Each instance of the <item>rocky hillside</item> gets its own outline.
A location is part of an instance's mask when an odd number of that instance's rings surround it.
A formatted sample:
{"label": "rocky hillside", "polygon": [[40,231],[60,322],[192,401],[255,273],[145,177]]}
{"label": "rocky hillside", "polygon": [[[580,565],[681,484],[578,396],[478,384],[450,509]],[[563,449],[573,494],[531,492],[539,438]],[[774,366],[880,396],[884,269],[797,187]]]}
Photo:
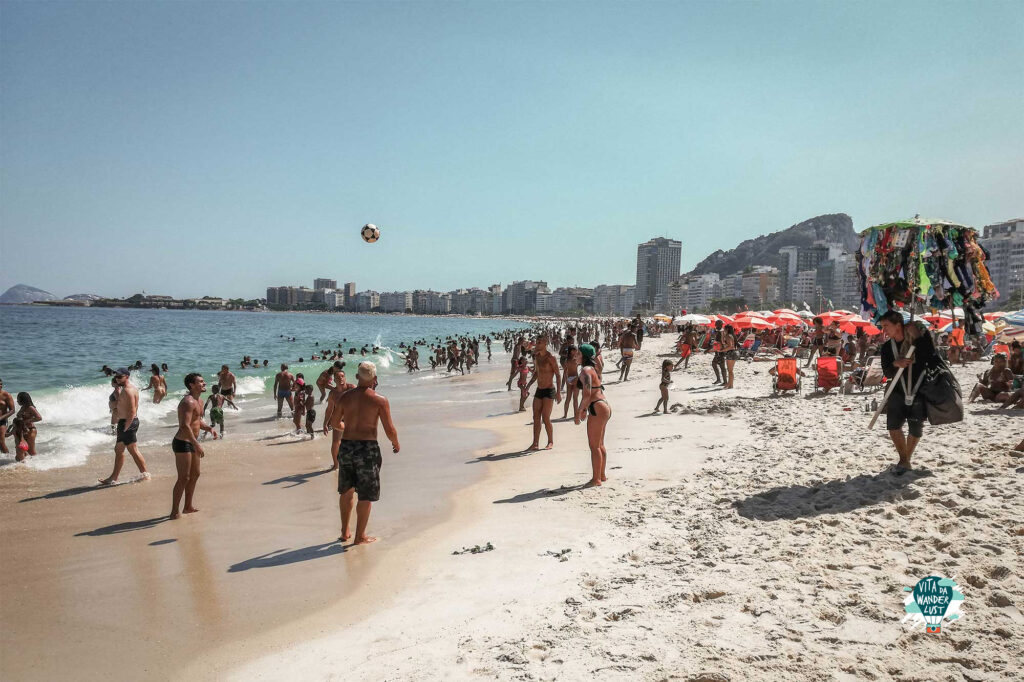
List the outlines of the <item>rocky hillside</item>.
{"label": "rocky hillside", "polygon": [[92,302],[101,299],[102,297],[98,295],[94,294],[71,294],[73,295],[66,296],[64,300],[83,301]]}
{"label": "rocky hillside", "polygon": [[46,301],[57,300],[58,297],[44,290],[22,284],[18,284],[10,288],[0,296],[0,304],[13,304],[30,303],[36,301]]}
{"label": "rocky hillside", "polygon": [[717,273],[723,277],[740,272],[748,266],[761,265],[778,265],[778,250],[786,246],[810,246],[818,240],[843,244],[850,251],[856,250],[860,240],[853,229],[852,218],[843,213],[818,216],[792,226],[784,230],[744,241],[735,248],[728,251],[717,250],[699,263],[689,274],[694,275]]}

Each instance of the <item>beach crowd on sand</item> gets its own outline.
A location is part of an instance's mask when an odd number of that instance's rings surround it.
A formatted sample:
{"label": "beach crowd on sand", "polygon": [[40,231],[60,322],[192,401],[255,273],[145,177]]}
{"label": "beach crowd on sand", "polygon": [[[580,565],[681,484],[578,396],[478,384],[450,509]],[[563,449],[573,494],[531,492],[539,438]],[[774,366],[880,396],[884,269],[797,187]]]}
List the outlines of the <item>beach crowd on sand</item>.
{"label": "beach crowd on sand", "polygon": [[[425,347],[432,371],[471,373],[484,351],[490,362],[493,342],[501,342],[511,361],[506,388],[515,381],[520,393],[519,410],[524,412],[534,383],[532,439],[525,452],[540,450],[542,429],[546,438],[545,449],[554,448],[552,412],[564,400],[562,417],[586,425],[592,470],[587,486],[601,486],[607,479],[607,450],[604,440],[613,411],[605,390],[605,350],[618,350],[617,383],[629,381],[631,365],[645,338],[675,330],[677,357],[661,362],[654,413],[668,414],[673,372],[687,369],[695,353],[710,353],[715,384],[726,390],[735,389],[735,367],[738,360],[775,362],[769,370],[774,394],[800,390],[814,361],[814,391],[861,390],[888,382],[889,389],[875,416],[885,408],[887,428],[898,458],[891,472],[899,477],[912,470],[912,454],[923,436],[928,401],[920,383],[928,373],[982,359],[989,364],[969,393],[969,402],[981,399],[999,404],[999,408],[1024,409],[1024,358],[1019,340],[1001,346],[981,338],[968,340],[955,321],[950,332],[942,336],[892,310],[880,318],[880,328],[844,311],[824,313],[807,320],[788,308],[768,313],[684,317],[676,321],[605,319],[536,322],[530,329],[488,335],[423,339],[399,343],[399,356],[409,372],[421,372],[419,346]],[[353,538],[349,522],[354,503],[358,513],[354,540],[358,545],[377,539],[364,534],[371,504],[380,498],[379,477],[382,458],[377,442],[377,423],[382,425],[396,455],[400,448],[387,399],[377,393],[376,365],[370,361],[359,362],[355,384],[347,382],[345,356],[374,357],[383,351],[377,346],[356,348],[343,339],[332,349],[315,342],[310,361],[332,361],[312,383],[282,362],[271,389],[280,419],[287,404],[296,432],[315,437],[316,405],[326,401],[320,430],[331,437],[332,470],[338,470],[343,542]],[[233,408],[237,379],[227,364],[222,366],[206,400],[207,381],[200,373],[189,373],[183,381],[187,392],[177,407],[178,429],[171,442],[179,475],[172,491],[171,519],[199,510],[193,505],[206,435],[224,437],[226,407]],[[116,439],[113,472],[100,485],[118,484],[127,451],[139,469],[139,480],[149,480],[144,457],[137,447],[139,391],[130,380],[130,369],[104,366],[101,371],[111,377],[110,412]],[[14,398],[0,383],[0,445],[7,454],[7,435],[15,439],[17,461],[35,455],[36,425],[44,419],[26,391]],[[149,385],[155,404],[167,396],[166,364],[151,364]],[[259,360],[244,356],[239,368],[259,367]]]}
{"label": "beach crowd on sand", "polygon": [[[504,392],[518,389],[518,411],[532,415],[517,457],[586,445],[588,478],[522,498],[564,509],[582,508],[606,526],[608,543],[589,541],[596,562],[564,604],[526,612],[509,607],[511,630],[544,633],[535,644],[495,634],[460,639],[459,656],[491,674],[557,676],[556,660],[569,661],[583,652],[620,673],[652,677],[677,668],[657,652],[678,647],[679,641],[706,646],[707,626],[696,627],[692,618],[741,619],[764,639],[727,642],[747,652],[730,666],[762,666],[760,680],[815,664],[810,658],[829,653],[827,637],[847,639],[855,652],[844,669],[897,678],[898,655],[865,653],[873,642],[861,640],[864,621],[883,628],[886,615],[869,609],[856,627],[835,590],[893,589],[902,574],[932,570],[919,558],[925,551],[942,550],[941,567],[987,592],[988,617],[997,621],[1021,591],[991,527],[997,522],[1019,543],[1019,500],[996,491],[1004,474],[987,472],[985,456],[1004,448],[1012,468],[1024,444],[996,426],[1021,409],[1022,347],[944,336],[895,314],[883,316],[877,329],[829,313],[795,321],[779,311],[770,327],[757,321],[773,315],[748,313],[695,321],[620,319],[535,320],[530,327],[486,336],[420,339],[398,346],[406,369],[462,377],[499,345],[508,355],[508,373],[500,372]],[[396,455],[402,450],[388,400],[378,392],[374,356],[388,349],[346,347],[344,342],[329,350],[316,343],[309,359],[329,364],[310,382],[281,363],[271,389],[278,419],[291,419],[296,432],[324,437],[338,481],[341,544],[366,545],[378,539],[367,532],[372,504],[382,499],[380,427]],[[171,446],[177,469],[169,518],[197,512],[195,496],[207,436],[216,439],[224,434],[225,411],[234,407],[238,378],[223,364],[210,389],[201,373],[187,373]],[[653,449],[669,450],[696,436],[685,420],[709,418],[707,464],[688,478],[652,487],[616,473],[624,460]],[[141,481],[150,480],[138,443],[140,394],[128,368],[111,369],[111,426],[116,434],[113,471],[99,485],[119,484],[126,451],[135,459]],[[931,415],[916,378],[947,371],[963,383],[980,366],[961,402],[984,401],[991,407],[973,412],[969,425],[951,420],[937,427],[924,467],[914,459]],[[0,417],[14,419],[19,458],[32,455],[20,447],[43,417],[25,392],[14,397],[0,386]],[[764,589],[784,592],[791,581],[816,585],[822,600],[808,610],[788,597],[773,610],[752,605]],[[883,412],[886,438],[857,435],[849,420],[858,411]],[[919,486],[948,475],[932,469],[959,467],[969,482],[938,484],[924,495]],[[656,437],[634,444],[639,427],[622,416],[657,418]],[[167,366],[151,366],[152,401],[165,399]],[[699,658],[710,667],[725,668],[723,651],[705,647]],[[931,529],[922,535],[900,528],[901,519],[927,519]],[[611,628],[631,628],[614,648],[602,646],[604,634]],[[841,530],[850,534],[838,550],[823,537]],[[747,433],[735,433],[722,417],[745,420]],[[1005,647],[1007,627],[993,624],[994,642]],[[359,361],[350,384],[345,360],[354,354]],[[939,442],[959,449],[957,454],[934,455]],[[966,540],[971,533],[985,540],[980,551]],[[844,631],[824,635],[820,619]],[[889,458],[892,466],[875,474],[879,457]],[[420,368],[420,348],[429,357],[430,369]],[[1000,670],[997,660],[972,666]],[[244,357],[240,370],[259,362]]]}

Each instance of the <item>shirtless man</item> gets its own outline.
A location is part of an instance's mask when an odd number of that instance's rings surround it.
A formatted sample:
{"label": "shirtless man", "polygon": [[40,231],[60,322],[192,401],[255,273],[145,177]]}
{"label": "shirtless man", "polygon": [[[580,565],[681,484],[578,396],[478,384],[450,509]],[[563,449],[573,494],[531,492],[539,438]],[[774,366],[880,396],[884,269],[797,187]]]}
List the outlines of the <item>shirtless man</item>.
{"label": "shirtless man", "polygon": [[527,451],[539,450],[540,427],[543,422],[548,441],[545,449],[551,449],[553,445],[553,429],[551,421],[551,414],[554,402],[561,402],[561,391],[562,381],[557,358],[548,351],[548,340],[546,336],[540,336],[537,340],[534,355],[535,364],[534,373],[527,386],[527,392],[533,383],[537,382],[538,388],[533,399],[533,441]]}
{"label": "shirtless man", "polygon": [[141,480],[150,480],[150,475],[146,468],[145,461],[138,449],[137,444],[139,392],[129,380],[130,372],[125,368],[120,368],[115,371],[114,381],[120,389],[117,400],[116,410],[117,422],[116,431],[115,460],[112,474],[108,478],[98,481],[103,485],[110,485],[116,483],[124,462],[124,452],[126,448],[134,460],[140,472]]}
{"label": "shirtless man", "polygon": [[277,400],[277,416],[279,419],[282,415],[283,402],[287,401],[289,408],[294,411],[294,407],[291,394],[294,377],[288,370],[288,365],[282,362],[280,371],[275,376],[273,388],[273,392]]}
{"label": "shirtless man", "polygon": [[179,403],[177,410],[178,428],[171,445],[175,458],[177,477],[172,494],[172,508],[169,519],[180,519],[179,506],[183,492],[185,496],[183,513],[193,513],[199,511],[193,504],[193,497],[197,481],[200,475],[200,460],[205,454],[197,437],[201,430],[210,433],[216,440],[217,434],[213,427],[202,421],[203,407],[199,397],[206,389],[206,382],[199,373],[190,373],[185,378],[184,383],[188,393]]}
{"label": "shirtless man", "polygon": [[377,424],[379,419],[396,455],[401,449],[387,399],[375,392],[376,380],[376,366],[369,362],[361,362],[358,367],[357,376],[358,385],[342,394],[337,400],[334,419],[346,421],[339,451],[339,503],[342,527],[340,541],[344,542],[353,537],[350,528],[353,498],[357,495],[356,514],[357,520],[353,545],[374,543],[378,538],[365,535],[372,502],[379,500],[380,492],[379,474],[382,460],[377,438]]}
{"label": "shirtless man", "polygon": [[236,391],[236,376],[232,373],[227,365],[223,365],[217,375],[218,379],[218,385],[220,388],[220,394],[234,407],[233,399]]}
{"label": "shirtless man", "polygon": [[329,430],[333,430],[330,450],[332,458],[332,467],[328,470],[335,470],[338,466],[338,453],[345,426],[340,411],[336,411],[337,402],[341,395],[355,386],[347,382],[345,374],[340,368],[334,367],[334,386],[328,396],[324,417],[323,434],[327,434]]}
{"label": "shirtless man", "polygon": [[10,393],[3,390],[3,383],[0,379],[0,453],[9,454],[9,450],[6,444],[6,435],[8,420],[16,411],[15,401]]}
{"label": "shirtless man", "polygon": [[619,340],[619,346],[622,362],[619,379],[621,381],[628,381],[628,377],[633,356],[636,350],[639,346],[636,334],[634,332],[632,326],[622,333]]}

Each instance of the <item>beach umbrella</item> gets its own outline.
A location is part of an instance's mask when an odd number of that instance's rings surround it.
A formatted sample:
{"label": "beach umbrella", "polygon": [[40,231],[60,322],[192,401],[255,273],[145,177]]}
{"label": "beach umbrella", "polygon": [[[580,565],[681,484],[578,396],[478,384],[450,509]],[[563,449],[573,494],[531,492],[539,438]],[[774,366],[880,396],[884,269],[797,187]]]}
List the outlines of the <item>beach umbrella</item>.
{"label": "beach umbrella", "polygon": [[733,324],[734,318],[727,315],[721,314],[714,314],[709,316],[709,319],[712,325],[717,320],[721,320],[725,324]]}
{"label": "beach umbrella", "polygon": [[818,315],[826,326],[836,321],[843,321],[851,317],[853,313],[843,310],[838,310],[836,311],[829,311]]}
{"label": "beach umbrella", "polygon": [[1024,309],[1015,312],[1007,313],[1001,320],[1005,325],[1000,332],[1000,337],[1009,340],[1018,339],[1024,342]]}
{"label": "beach umbrella", "polygon": [[808,319],[811,318],[815,317],[814,313],[808,310],[803,310],[798,313],[798,315],[802,318]]}
{"label": "beach umbrella", "polygon": [[947,314],[929,314],[925,315],[922,315],[921,318],[933,324],[944,324],[952,322],[952,318]]}
{"label": "beach umbrella", "polygon": [[734,326],[739,329],[744,329],[751,328],[759,330],[774,328],[774,324],[762,318],[754,316],[739,319],[734,322]]}
{"label": "beach umbrella", "polygon": [[773,311],[772,310],[773,314],[790,314],[795,316],[799,314],[791,309],[785,308],[781,308],[783,309],[778,309]]}
{"label": "beach umbrella", "polygon": [[673,319],[676,324],[684,324],[706,325],[711,324],[710,317],[693,313],[690,313]]}
{"label": "beach umbrella", "polygon": [[666,323],[671,323],[673,318],[667,315],[661,314],[656,314],[652,317],[657,321]]}
{"label": "beach umbrella", "polygon": [[846,320],[840,324],[840,330],[845,333],[850,334],[856,334],[857,329],[863,329],[865,333],[870,336],[873,336],[881,333],[881,330],[874,325],[867,321],[862,325],[855,325],[853,320]]}
{"label": "beach umbrella", "polygon": [[998,320],[1010,314],[1006,312],[992,312],[990,313],[985,313],[983,316],[984,319],[988,321],[993,321]]}
{"label": "beach umbrella", "polygon": [[766,319],[769,321],[781,326],[798,325],[803,323],[803,319],[797,314],[789,312],[777,312]]}

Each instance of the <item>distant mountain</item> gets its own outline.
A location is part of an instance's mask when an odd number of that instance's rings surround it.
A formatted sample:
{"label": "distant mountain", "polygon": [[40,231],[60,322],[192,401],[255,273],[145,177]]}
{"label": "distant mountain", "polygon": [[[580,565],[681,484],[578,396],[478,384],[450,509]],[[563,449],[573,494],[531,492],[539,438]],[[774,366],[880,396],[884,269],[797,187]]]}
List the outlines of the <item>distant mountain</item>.
{"label": "distant mountain", "polygon": [[36,301],[47,301],[58,300],[58,297],[44,290],[22,284],[18,284],[10,288],[0,296],[0,304],[13,304],[30,303]]}
{"label": "distant mountain", "polygon": [[98,300],[104,297],[95,294],[71,294],[73,295],[66,296],[63,300],[85,301],[89,301],[89,302]]}
{"label": "distant mountain", "polygon": [[784,230],[744,241],[735,248],[728,251],[717,250],[698,264],[689,274],[694,275],[717,273],[723,277],[740,272],[748,266],[763,265],[777,266],[779,249],[788,246],[810,246],[816,241],[843,244],[849,252],[855,251],[859,244],[859,237],[853,229],[852,219],[844,213],[817,216],[792,226]]}

